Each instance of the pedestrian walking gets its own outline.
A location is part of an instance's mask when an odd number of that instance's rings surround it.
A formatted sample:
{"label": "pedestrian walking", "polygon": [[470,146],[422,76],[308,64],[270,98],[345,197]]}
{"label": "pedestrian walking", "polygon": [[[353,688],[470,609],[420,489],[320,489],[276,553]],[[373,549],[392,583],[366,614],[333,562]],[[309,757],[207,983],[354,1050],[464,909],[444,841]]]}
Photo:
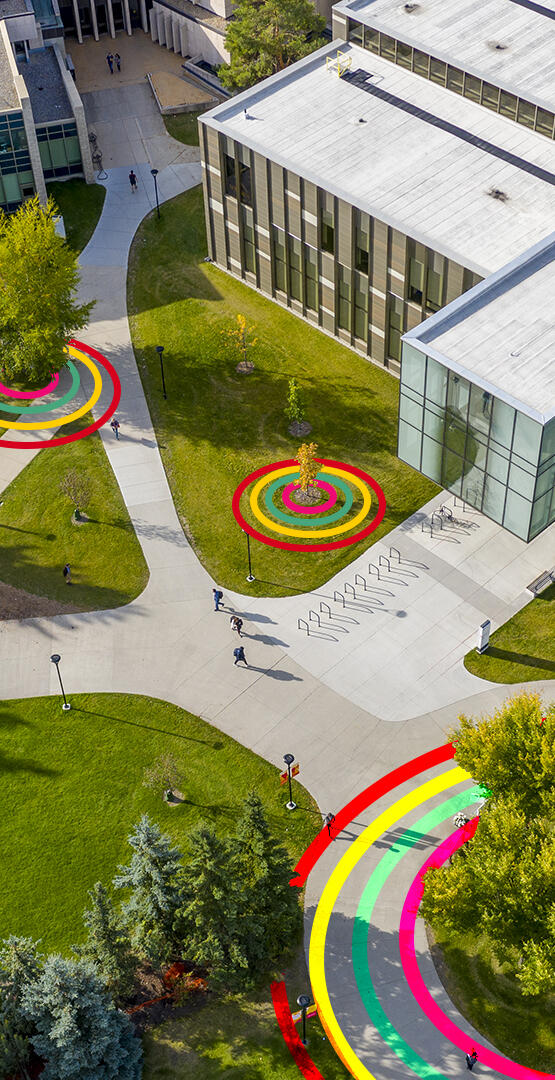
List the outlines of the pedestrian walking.
{"label": "pedestrian walking", "polygon": [[63,571],[63,575],[67,584],[70,585],[71,583],[71,571],[70,564],[68,563],[64,565]]}
{"label": "pedestrian walking", "polygon": [[216,588],[212,588],[214,603],[214,610],[218,611],[221,603],[223,599],[223,592]]}
{"label": "pedestrian walking", "polygon": [[137,186],[137,179],[136,175],[131,168],[129,175],[129,180],[132,192],[135,193]]}
{"label": "pedestrian walking", "polygon": [[115,53],[117,54],[114,54],[114,59],[117,67],[117,71],[120,72],[121,68],[121,58],[119,53]]}
{"label": "pedestrian walking", "polygon": [[248,667],[248,663],[245,656],[244,647],[240,646],[235,648],[233,652],[234,658],[234,665],[241,661]]}
{"label": "pedestrian walking", "polygon": [[470,1054],[465,1054],[467,1069],[471,1071],[475,1064],[478,1059],[478,1055],[474,1047]]}
{"label": "pedestrian walking", "polygon": [[111,74],[113,74],[113,63],[114,59],[113,54],[109,53],[106,56],[106,60]]}
{"label": "pedestrian walking", "polygon": [[243,624],[243,620],[239,617],[235,615],[231,615],[230,622],[232,630],[237,632],[239,637],[241,637],[241,631]]}
{"label": "pedestrian walking", "polygon": [[328,832],[329,839],[336,839],[332,835],[332,827],[335,821],[335,816],[333,813],[329,812],[326,816],[324,820],[324,824],[327,828]]}
{"label": "pedestrian walking", "polygon": [[117,440],[119,440],[119,432],[120,424],[118,420],[114,417],[111,421],[110,425],[114,433]]}

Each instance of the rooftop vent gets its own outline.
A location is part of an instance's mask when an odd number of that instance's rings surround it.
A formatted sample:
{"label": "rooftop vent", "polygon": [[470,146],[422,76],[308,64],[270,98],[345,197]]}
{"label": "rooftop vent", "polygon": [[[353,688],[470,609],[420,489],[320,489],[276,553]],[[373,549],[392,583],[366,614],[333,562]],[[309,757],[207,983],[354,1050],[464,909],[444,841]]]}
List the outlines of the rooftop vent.
{"label": "rooftop vent", "polygon": [[508,45],[497,41],[488,41],[487,44],[489,48],[493,50],[502,51],[508,48]]}
{"label": "rooftop vent", "polygon": [[363,125],[367,123],[366,119],[362,117],[355,117],[352,122],[355,126],[359,126]]}
{"label": "rooftop vent", "polygon": [[505,192],[497,188],[493,187],[486,193],[490,196],[496,200],[503,202],[508,201],[509,197]]}
{"label": "rooftop vent", "polygon": [[406,13],[413,13],[419,10],[421,5],[413,0],[409,0],[411,1],[404,4],[403,9]]}

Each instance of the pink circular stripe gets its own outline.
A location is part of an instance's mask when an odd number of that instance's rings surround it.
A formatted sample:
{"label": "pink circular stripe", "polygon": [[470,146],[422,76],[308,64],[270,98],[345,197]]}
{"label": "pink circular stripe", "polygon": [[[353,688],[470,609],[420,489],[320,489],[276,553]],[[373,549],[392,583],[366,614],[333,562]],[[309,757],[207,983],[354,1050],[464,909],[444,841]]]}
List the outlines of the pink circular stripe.
{"label": "pink circular stripe", "polygon": [[[465,1053],[469,1051],[469,1037],[449,1019],[432,998],[424,983],[416,960],[414,938],[416,918],[424,890],[424,876],[428,869],[441,867],[454,852],[473,836],[480,818],[476,817],[462,828],[458,829],[434,851],[421,868],[412,883],[406,897],[401,916],[399,934],[399,944],[402,967],[409,987],[415,999],[427,1017],[442,1034]],[[479,1062],[514,1080],[529,1080],[548,1077],[553,1080],[553,1074],[544,1073],[522,1066],[474,1041],[473,1045],[477,1048]]]}
{"label": "pink circular stripe", "polygon": [[329,497],[327,501],[311,507],[304,506],[291,500],[291,492],[299,488],[299,482],[292,482],[285,487],[282,496],[283,503],[289,509],[302,514],[313,514],[320,513],[329,509],[334,506],[337,501],[337,491],[332,485],[324,481],[318,480],[316,485],[318,488],[328,492]]}
{"label": "pink circular stripe", "polygon": [[0,392],[10,397],[18,399],[35,399],[44,396],[56,388],[59,380],[59,374],[56,373],[49,384],[45,388],[34,391],[27,392],[14,390],[6,386],[0,382]]}

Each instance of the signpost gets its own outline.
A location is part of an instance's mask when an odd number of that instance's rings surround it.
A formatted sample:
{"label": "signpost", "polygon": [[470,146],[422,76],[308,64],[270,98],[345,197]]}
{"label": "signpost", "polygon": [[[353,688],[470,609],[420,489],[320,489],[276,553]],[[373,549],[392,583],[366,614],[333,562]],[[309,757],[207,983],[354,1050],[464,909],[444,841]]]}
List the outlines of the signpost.
{"label": "signpost", "polygon": [[488,619],[481,624],[478,631],[478,635],[477,650],[480,654],[486,651],[489,645],[489,641],[491,628],[491,621]]}
{"label": "signpost", "polygon": [[298,775],[300,768],[299,764],[294,764],[294,754],[285,754],[283,759],[287,766],[287,770],[280,774],[280,781],[282,785],[288,781],[289,785],[289,801],[286,805],[287,809],[292,810],[296,808],[295,802],[293,801],[291,779]]}

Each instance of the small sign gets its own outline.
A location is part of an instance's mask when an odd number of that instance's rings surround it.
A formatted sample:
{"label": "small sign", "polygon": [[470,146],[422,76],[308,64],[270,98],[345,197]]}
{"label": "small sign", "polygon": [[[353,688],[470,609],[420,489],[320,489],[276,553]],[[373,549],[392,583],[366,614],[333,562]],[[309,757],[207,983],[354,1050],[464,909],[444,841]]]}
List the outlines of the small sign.
{"label": "small sign", "polygon": [[478,631],[477,652],[482,654],[488,648],[491,628],[491,621],[488,619],[481,624]]}
{"label": "small sign", "polygon": [[300,769],[300,764],[296,764],[292,766],[291,773],[292,777],[296,777],[299,773]]}
{"label": "small sign", "polygon": [[280,781],[281,785],[285,784],[287,781],[288,777],[288,773],[287,771],[280,773]]}

